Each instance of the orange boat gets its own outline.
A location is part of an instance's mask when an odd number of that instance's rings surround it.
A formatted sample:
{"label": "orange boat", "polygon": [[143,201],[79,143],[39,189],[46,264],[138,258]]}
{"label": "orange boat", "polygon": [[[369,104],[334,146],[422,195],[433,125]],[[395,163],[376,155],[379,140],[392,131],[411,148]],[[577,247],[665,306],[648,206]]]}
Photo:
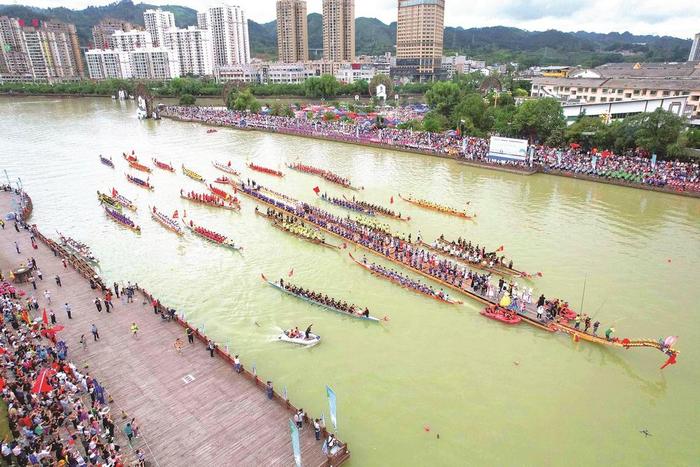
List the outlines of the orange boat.
{"label": "orange boat", "polygon": [[152,169],[138,162],[134,161],[129,161],[128,163],[131,168],[144,172],[151,173]]}

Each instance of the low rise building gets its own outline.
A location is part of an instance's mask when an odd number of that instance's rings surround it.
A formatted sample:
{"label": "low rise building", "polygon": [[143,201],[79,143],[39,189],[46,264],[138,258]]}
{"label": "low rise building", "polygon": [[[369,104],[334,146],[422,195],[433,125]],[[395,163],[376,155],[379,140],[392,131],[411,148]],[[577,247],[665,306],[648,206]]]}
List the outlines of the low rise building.
{"label": "low rise building", "polygon": [[588,70],[578,70],[570,73],[568,77],[536,77],[532,79],[531,96],[536,97],[553,97],[566,104],[619,102],[658,98],[688,96],[684,111],[694,119],[700,118],[700,62],[681,62],[677,63],[612,63]]}
{"label": "low rise building", "polygon": [[353,63],[349,65],[341,67],[335,75],[336,79],[342,83],[349,84],[362,80],[369,82],[377,73],[374,67],[370,65],[365,65],[357,63]]}

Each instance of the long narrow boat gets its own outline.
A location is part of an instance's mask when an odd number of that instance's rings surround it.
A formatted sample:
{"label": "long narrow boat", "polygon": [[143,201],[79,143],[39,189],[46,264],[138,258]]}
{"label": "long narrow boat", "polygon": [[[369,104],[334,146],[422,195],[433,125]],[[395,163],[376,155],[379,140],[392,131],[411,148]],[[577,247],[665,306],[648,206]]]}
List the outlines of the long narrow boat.
{"label": "long narrow boat", "polygon": [[112,197],[118,201],[122,206],[132,211],[136,211],[137,210],[137,206],[130,200],[124,196],[122,195],[113,187],[112,190]]}
{"label": "long narrow boat", "polygon": [[133,176],[129,175],[130,174],[125,174],[128,181],[142,188],[152,191],[154,190],[154,187],[150,184],[148,180],[145,181]]}
{"label": "long narrow boat", "polygon": [[200,182],[205,183],[205,181],[204,177],[199,174],[198,173],[191,170],[182,165],[182,170],[183,174],[192,179]]}
{"label": "long narrow boat", "polygon": [[637,339],[633,340],[628,338],[613,338],[609,339],[588,333],[559,322],[552,322],[552,326],[565,333],[570,335],[576,339],[583,340],[593,343],[602,345],[627,348],[634,347],[650,347],[655,348],[667,354],[679,354],[680,352],[674,348],[665,346],[662,342],[649,339]]}
{"label": "long narrow boat", "polygon": [[137,162],[138,160],[137,156],[136,156],[132,153],[131,155],[124,153],[122,155],[124,159],[128,162]]}
{"label": "long narrow boat", "polygon": [[358,319],[380,323],[381,319],[371,316],[359,315],[354,313],[343,311],[312,299],[305,297],[304,296],[291,291],[282,286],[279,282],[273,282],[267,279],[265,275],[261,274],[261,279],[271,286],[285,293],[330,311],[346,316]]}
{"label": "long narrow boat", "polygon": [[154,220],[168,230],[169,230],[180,236],[184,235],[184,232],[179,223],[165,214],[158,211],[156,207],[151,208],[151,216],[153,220]]}
{"label": "long narrow boat", "polygon": [[241,207],[240,205],[231,201],[225,202],[216,196],[203,193],[189,192],[185,192],[181,188],[180,197],[189,201],[211,207],[235,211],[240,211]]}
{"label": "long narrow boat", "polygon": [[388,208],[382,206],[369,203],[364,201],[358,200],[353,196],[353,200],[349,200],[344,194],[343,197],[346,201],[352,202],[358,206],[364,208],[369,211],[373,212],[375,216],[378,215],[390,218],[396,220],[406,222],[410,221],[411,217],[403,217],[400,212],[398,214],[394,211]]}
{"label": "long narrow boat", "polygon": [[328,203],[350,211],[359,213],[368,216],[375,216],[375,213],[351,201],[345,200],[338,198],[334,198],[326,196],[324,192],[324,194],[320,196],[320,199]]}
{"label": "long narrow boat", "polygon": [[[343,236],[325,227],[318,226],[320,230],[324,231],[345,241],[352,243],[358,247],[394,263],[434,281],[448,288],[455,290],[468,296],[476,301],[486,305],[493,305],[497,303],[492,299],[483,296],[470,290],[440,279],[423,270],[408,265],[401,261],[385,255],[368,247],[363,244]],[[624,346],[620,340],[620,345],[624,347],[648,347],[663,351],[663,353],[677,355],[678,351],[672,347],[662,348],[658,342],[647,339],[636,339],[634,340],[626,340]],[[549,332],[554,332],[561,330],[556,323],[548,323],[537,320],[532,312],[529,310],[525,312],[518,313],[525,322],[539,329]],[[242,194],[250,197],[260,204],[276,209],[282,208],[243,190],[243,184],[237,185]],[[293,216],[304,222],[310,222],[310,220],[291,211],[285,211],[286,215]]]}
{"label": "long narrow boat", "polygon": [[152,158],[152,161],[155,167],[174,173],[175,171],[174,167],[170,164],[165,163],[157,160],[156,158]]}
{"label": "long narrow boat", "polygon": [[61,245],[73,252],[77,256],[87,262],[95,265],[99,263],[99,261],[90,250],[89,246],[71,237],[64,235],[57,231],[60,241]]}
{"label": "long narrow boat", "polygon": [[252,170],[270,175],[280,177],[284,177],[284,174],[280,171],[265,167],[257,165],[253,163],[249,163],[248,162],[247,167]]}
{"label": "long narrow boat", "polygon": [[[278,198],[295,204],[299,204],[299,200],[292,197],[265,187],[257,185],[256,190],[270,195]],[[238,186],[234,181],[230,184],[238,191]]]}
{"label": "long narrow boat", "polygon": [[303,240],[317,245],[336,250],[340,250],[340,247],[325,242],[325,238],[316,238],[305,235],[299,232],[293,231],[287,228],[282,224],[275,218],[264,213],[259,210],[255,210],[256,215],[263,217],[269,220],[272,226],[288,234]]}
{"label": "long narrow boat", "polygon": [[400,194],[399,193],[399,197],[403,200],[407,202],[426,209],[431,210],[445,214],[466,219],[473,219],[476,215],[469,215],[465,212],[450,207],[437,204],[426,200],[413,198],[412,196],[405,197]]}
{"label": "long narrow boat", "polygon": [[220,176],[222,177],[217,177],[214,181],[214,183],[228,185],[230,185],[232,181],[229,177],[225,176]]}
{"label": "long narrow boat", "polygon": [[114,209],[119,212],[122,212],[122,205],[114,198],[97,190],[97,196],[101,204],[106,205]]}
{"label": "long narrow boat", "polygon": [[192,221],[182,220],[183,225],[195,235],[207,241],[226,248],[236,251],[242,250],[242,247],[236,246],[234,242],[226,236],[197,225]]}
{"label": "long narrow boat", "polygon": [[506,267],[490,266],[486,264],[478,263],[474,263],[462,257],[443,250],[420,240],[416,240],[415,244],[437,254],[451,259],[467,266],[493,273],[502,276],[516,276],[524,279],[528,279],[532,277],[532,275]]}
{"label": "long narrow boat", "polygon": [[343,177],[328,170],[322,169],[297,162],[291,164],[287,164],[287,167],[293,170],[304,173],[317,176],[342,187],[358,191],[362,189],[352,185],[352,184],[348,178]]}
{"label": "long narrow boat", "polygon": [[130,167],[136,170],[148,173],[152,173],[152,169],[136,161],[129,161],[128,163]]}
{"label": "long narrow boat", "polygon": [[230,194],[225,191],[218,188],[210,184],[208,187],[213,195],[217,197],[222,199],[222,200],[231,202],[234,204],[240,204],[239,199],[235,198]]}
{"label": "long narrow boat", "polygon": [[109,159],[104,157],[101,155],[99,155],[101,163],[114,169],[115,167],[111,157]]}
{"label": "long narrow boat", "polygon": [[240,172],[236,171],[231,165],[230,161],[226,164],[216,161],[212,161],[212,165],[219,170],[223,171],[224,172],[235,176],[239,176]]}
{"label": "long narrow boat", "polygon": [[104,209],[109,218],[123,226],[138,233],[141,233],[140,227],[134,223],[131,219],[115,210],[105,206]]}
{"label": "long narrow boat", "polygon": [[[375,276],[389,281],[405,289],[428,297],[440,302],[453,305],[463,304],[463,302],[450,299],[450,298],[441,296],[433,291],[433,293],[426,292],[412,287],[407,286],[401,283],[401,281],[389,275],[383,273],[374,269],[365,262],[357,260],[350,252],[348,254],[352,261]],[[426,288],[433,289],[425,285]]]}

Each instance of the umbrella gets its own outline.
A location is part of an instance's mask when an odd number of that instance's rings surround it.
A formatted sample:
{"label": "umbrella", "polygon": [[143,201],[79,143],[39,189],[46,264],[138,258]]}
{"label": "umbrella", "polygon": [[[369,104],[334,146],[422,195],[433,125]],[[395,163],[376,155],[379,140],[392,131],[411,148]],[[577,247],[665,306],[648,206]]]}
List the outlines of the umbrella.
{"label": "umbrella", "polygon": [[57,372],[52,369],[42,369],[39,374],[32,388],[32,393],[39,393],[48,392],[54,389],[49,383],[49,379]]}

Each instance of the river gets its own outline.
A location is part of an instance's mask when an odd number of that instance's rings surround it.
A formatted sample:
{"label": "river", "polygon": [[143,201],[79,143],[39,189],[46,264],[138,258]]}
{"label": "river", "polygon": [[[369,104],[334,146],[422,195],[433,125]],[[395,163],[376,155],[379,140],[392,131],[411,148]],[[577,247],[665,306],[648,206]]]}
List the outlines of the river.
{"label": "river", "polygon": [[[94,98],[0,98],[0,167],[21,180],[34,202],[34,220],[47,235],[58,230],[91,244],[107,280],[134,280],[179,310],[223,344],[227,344],[280,390],[286,386],[290,399],[311,414],[328,413],[325,384],[338,394],[338,437],[350,443],[351,466],[426,465],[584,465],[610,463],[625,465],[690,465],[700,460],[700,412],[696,394],[700,376],[700,322],[697,295],[700,288],[700,200],[546,175],[523,176],[469,167],[450,160],[280,135],[222,129],[209,135],[203,125],[168,121],[137,121],[133,103]],[[151,194],[126,182],[122,152],[133,150],[149,165],[152,156],[178,167],[183,163],[211,179],[222,174],[211,166],[211,160],[228,161],[262,184],[322,206],[312,190],[316,186],[332,195],[352,194],[316,178],[286,169],[284,163],[299,160],[344,174],[366,189],[356,195],[386,206],[394,195],[393,208],[412,218],[410,224],[392,222],[394,229],[432,240],[439,235],[469,237],[493,250],[502,244],[517,267],[544,275],[534,281],[535,295],[561,296],[603,322],[601,330],[614,323],[618,336],[659,338],[678,334],[679,363],[659,372],[666,357],[656,350],[604,348],[522,325],[509,327],[479,316],[480,306],[463,296],[464,306],[447,306],[375,278],[351,262],[346,251],[336,253],[288,236],[253,214],[254,202],[244,197],[242,213],[223,212],[182,203],[179,188],[198,188],[196,181],[155,169],[150,178],[156,189]],[[263,284],[259,274],[284,278],[293,269],[292,281],[356,303],[391,321],[378,325],[329,314]],[[245,247],[241,255],[187,236],[181,240],[149,219],[149,204],[167,212],[186,209],[191,219],[229,235]],[[121,228],[104,216],[94,193],[113,187],[137,201],[141,236]],[[458,207],[470,200],[476,223],[406,205],[396,194],[407,193]],[[280,328],[312,324],[324,341],[313,349],[300,349],[273,341]],[[284,180],[248,171],[244,165],[248,160],[285,171]],[[99,163],[98,154],[112,156],[116,171]]]}

